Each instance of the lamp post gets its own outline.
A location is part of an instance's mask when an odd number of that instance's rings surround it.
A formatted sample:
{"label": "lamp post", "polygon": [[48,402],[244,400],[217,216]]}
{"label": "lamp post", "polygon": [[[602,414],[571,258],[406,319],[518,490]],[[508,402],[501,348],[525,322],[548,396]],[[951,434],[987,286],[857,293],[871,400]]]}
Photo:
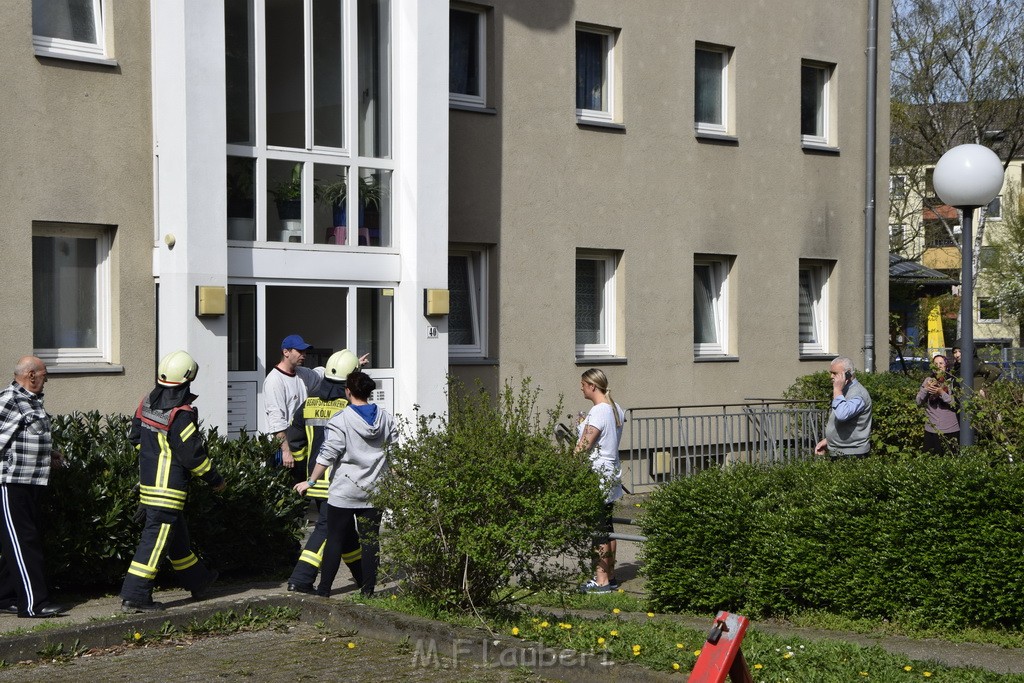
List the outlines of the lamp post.
{"label": "lamp post", "polygon": [[[974,372],[973,301],[973,249],[972,220],[975,209],[988,204],[998,195],[1003,183],[1004,168],[998,157],[991,149],[975,144],[964,144],[948,150],[939,160],[934,170],[933,183],[937,195],[946,204],[962,211],[961,324],[961,354],[960,377],[963,395],[968,398],[973,391]],[[974,440],[966,401],[960,401],[960,446],[971,446]]]}

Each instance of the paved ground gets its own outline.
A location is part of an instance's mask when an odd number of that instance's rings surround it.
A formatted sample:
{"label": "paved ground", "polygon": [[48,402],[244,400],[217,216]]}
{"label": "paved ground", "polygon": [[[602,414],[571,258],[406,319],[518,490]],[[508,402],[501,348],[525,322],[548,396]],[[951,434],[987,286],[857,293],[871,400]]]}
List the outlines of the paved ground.
{"label": "paved ground", "polygon": [[[119,598],[112,595],[72,601],[68,615],[49,620],[31,620],[0,613],[0,659],[12,666],[0,669],[0,681],[58,680],[141,681],[245,680],[496,681],[576,680],[657,681],[666,676],[627,665],[608,666],[598,661],[571,660],[553,669],[549,652],[539,652],[513,638],[494,640],[483,637],[481,632],[376,609],[338,598],[355,590],[344,570],[335,584],[335,597],[328,599],[288,593],[284,583],[272,582],[222,585],[215,587],[210,598],[197,603],[181,590],[162,591],[154,596],[168,605],[167,612],[141,615],[121,615]],[[841,639],[955,667],[975,667],[1001,673],[1024,674],[1024,649],[1018,649],[797,628],[781,624],[754,622],[753,629],[809,639]],[[180,625],[231,609],[239,612],[250,606],[283,606],[298,609],[302,618],[282,632],[271,630],[144,648],[122,646],[134,632],[157,631],[165,621]],[[620,541],[618,575],[628,593],[643,594],[636,543]],[[15,663],[39,659],[39,652],[53,652],[59,645],[64,651],[91,650],[90,655],[62,663],[19,665]],[[678,619],[698,631],[708,629],[709,619]],[[519,665],[541,662],[548,666],[533,666],[533,673]]]}

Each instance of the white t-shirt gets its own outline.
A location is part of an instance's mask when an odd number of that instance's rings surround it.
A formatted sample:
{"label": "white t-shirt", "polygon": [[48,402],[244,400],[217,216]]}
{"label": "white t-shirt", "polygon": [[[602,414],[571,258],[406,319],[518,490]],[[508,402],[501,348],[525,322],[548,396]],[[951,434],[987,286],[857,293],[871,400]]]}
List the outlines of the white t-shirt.
{"label": "white t-shirt", "polygon": [[267,431],[272,434],[284,431],[290,423],[295,411],[306,400],[307,396],[317,391],[324,374],[324,367],[312,369],[298,366],[295,374],[288,374],[275,366],[266,377],[263,389],[265,410],[267,418]]}
{"label": "white t-shirt", "polygon": [[619,423],[617,427],[612,405],[606,403],[598,403],[591,408],[579,429],[580,436],[588,425],[598,429],[600,433],[596,443],[589,453],[592,467],[610,487],[606,502],[611,503],[621,498],[624,492],[621,485],[621,468],[619,456],[619,447],[625,415],[621,407],[615,406],[619,416]]}

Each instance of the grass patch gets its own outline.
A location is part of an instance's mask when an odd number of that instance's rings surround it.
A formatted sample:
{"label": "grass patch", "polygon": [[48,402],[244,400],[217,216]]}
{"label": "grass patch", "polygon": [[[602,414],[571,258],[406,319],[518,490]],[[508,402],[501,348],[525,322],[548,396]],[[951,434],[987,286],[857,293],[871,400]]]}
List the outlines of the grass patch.
{"label": "grass patch", "polygon": [[[689,674],[705,643],[707,629],[698,630],[679,623],[679,615],[667,615],[635,610],[642,603],[634,596],[616,593],[604,595],[537,595],[524,602],[528,609],[510,610],[487,616],[487,627],[497,634],[558,649],[569,649],[622,663],[637,664],[656,671]],[[769,634],[752,625],[744,638],[742,650],[755,682],[783,681],[825,683],[866,679],[877,682],[921,680],[963,683],[1012,682],[1024,683],[1024,676],[998,674],[977,669],[953,668],[933,662],[922,662],[875,647],[865,647],[841,640],[815,640]],[[480,627],[478,617],[443,612],[400,594],[368,600],[374,606],[468,627]],[[897,633],[893,624],[883,630],[867,621],[838,620],[821,614],[809,614],[791,623],[796,626],[886,634]],[[984,641],[970,639],[971,634],[963,632],[961,642],[996,642],[996,635],[989,631]],[[577,611],[598,611],[604,614],[583,616]],[[707,620],[710,627],[709,615],[693,615]]]}
{"label": "grass patch", "polygon": [[298,609],[285,607],[248,608],[242,612],[231,610],[224,612],[217,612],[203,620],[194,619],[179,628],[168,621],[164,622],[159,629],[148,631],[136,631],[127,633],[124,638],[126,644],[143,645],[156,642],[176,642],[193,640],[200,637],[204,637],[270,629],[281,630],[299,619],[300,613]]}

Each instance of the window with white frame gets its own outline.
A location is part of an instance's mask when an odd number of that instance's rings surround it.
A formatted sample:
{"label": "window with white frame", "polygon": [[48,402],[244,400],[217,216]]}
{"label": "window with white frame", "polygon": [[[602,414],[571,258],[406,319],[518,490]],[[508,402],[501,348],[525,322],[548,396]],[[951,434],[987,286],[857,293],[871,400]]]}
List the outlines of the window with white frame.
{"label": "window with white frame", "polygon": [[828,330],[829,326],[828,314],[829,310],[828,291],[828,282],[831,269],[829,263],[810,261],[801,261],[799,268],[798,333],[800,355],[827,354],[829,350]]}
{"label": "window with white frame", "polygon": [[111,363],[111,318],[112,302],[110,266],[113,228],[105,226],[37,222],[33,224],[32,249],[33,327],[33,346],[35,355],[52,364]]}
{"label": "window with white frame", "polygon": [[576,296],[575,307],[576,329],[576,356],[580,358],[616,355],[616,282],[615,278],[617,259],[614,254],[597,252],[578,252],[576,259]]}
{"label": "window with white frame", "polygon": [[395,164],[392,158],[392,21],[390,0],[354,0],[350,2],[299,2],[291,0],[225,0],[227,179],[230,239],[237,241],[284,242],[303,244],[393,247],[391,184]]}
{"label": "window with white frame", "polygon": [[727,355],[729,347],[728,323],[729,315],[728,278],[730,267],[730,258],[715,256],[696,256],[694,262],[693,299],[694,303],[694,355],[699,356]]}
{"label": "window with white frame", "polygon": [[482,107],[486,106],[486,13],[484,9],[456,3],[450,10],[449,33],[449,93],[450,103],[471,106]]}
{"label": "window with white frame", "polygon": [[32,17],[33,45],[37,55],[92,61],[106,61],[103,14],[104,0],[32,0]]}
{"label": "window with white frame", "polygon": [[891,174],[889,177],[889,191],[891,200],[902,200],[907,198],[907,185],[908,177],[904,174]]}
{"label": "window with white frame", "polygon": [[607,123],[615,120],[615,57],[616,33],[613,29],[601,27],[578,25],[576,31],[576,112],[578,121],[583,122]]}
{"label": "window with white frame", "polygon": [[803,143],[811,145],[832,145],[834,136],[829,131],[831,111],[830,94],[833,66],[825,64],[805,61],[801,65],[801,98],[800,113],[801,139]]}
{"label": "window with white frame", "polygon": [[1002,196],[1000,195],[992,200],[986,207],[986,217],[993,220],[1002,220],[1002,215],[1001,204]]}
{"label": "window with white frame", "polygon": [[706,45],[698,45],[695,51],[694,118],[695,130],[699,132],[724,134],[728,132],[729,106],[729,83],[728,78],[730,55],[730,48]]}
{"label": "window with white frame", "polygon": [[978,321],[988,323],[997,323],[1001,322],[1001,312],[997,301],[994,298],[978,297]]}
{"label": "window with white frame", "polygon": [[448,284],[450,296],[450,308],[448,324],[449,357],[482,358],[487,356],[487,267],[486,252],[481,249],[453,249],[449,251],[448,270]]}

